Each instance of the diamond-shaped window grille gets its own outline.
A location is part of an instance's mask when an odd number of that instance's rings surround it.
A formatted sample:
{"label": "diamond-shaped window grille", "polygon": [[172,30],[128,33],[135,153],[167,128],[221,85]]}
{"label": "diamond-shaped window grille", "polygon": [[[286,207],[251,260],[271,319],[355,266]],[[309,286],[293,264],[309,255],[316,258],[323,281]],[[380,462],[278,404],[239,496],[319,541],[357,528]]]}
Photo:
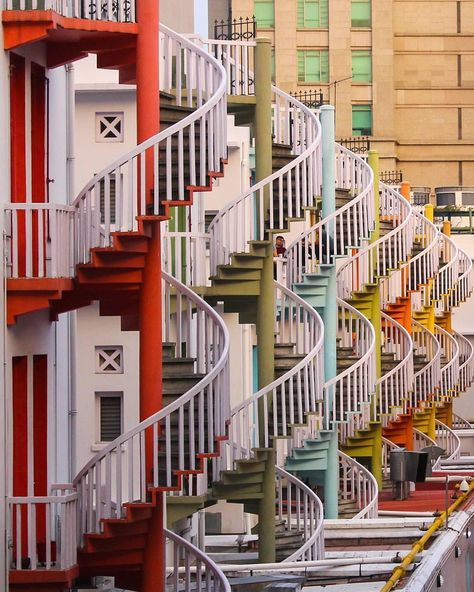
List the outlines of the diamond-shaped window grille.
{"label": "diamond-shaped window grille", "polygon": [[117,112],[113,113],[96,113],[96,142],[123,142],[124,114],[123,112]]}
{"label": "diamond-shaped window grille", "polygon": [[117,373],[115,374],[123,373],[123,350],[122,346],[98,346],[95,348],[96,360],[96,373],[110,373],[108,374]]}

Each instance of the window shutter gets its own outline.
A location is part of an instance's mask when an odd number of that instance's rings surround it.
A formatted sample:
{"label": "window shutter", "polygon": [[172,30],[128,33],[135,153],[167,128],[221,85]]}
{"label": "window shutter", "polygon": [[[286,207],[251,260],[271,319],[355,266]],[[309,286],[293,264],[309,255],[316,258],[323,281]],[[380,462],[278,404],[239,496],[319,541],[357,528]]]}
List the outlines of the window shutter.
{"label": "window shutter", "polygon": [[329,82],[329,51],[327,50],[321,50],[320,55],[320,61],[321,65],[320,67],[321,69],[320,82]]}
{"label": "window shutter", "polygon": [[298,51],[298,81],[300,82],[304,82],[305,80],[305,52],[303,51]]}
{"label": "window shutter", "polygon": [[351,7],[351,21],[352,27],[371,27],[371,0],[352,0]]}
{"label": "window shutter", "polygon": [[352,77],[353,81],[358,82],[371,82],[372,78],[372,67],[371,50],[353,50],[352,53]]}
{"label": "window shutter", "polygon": [[372,105],[352,105],[352,132],[354,136],[368,135],[372,135]]}
{"label": "window shutter", "polygon": [[122,400],[121,396],[100,396],[100,442],[110,442],[117,438],[122,433]]}
{"label": "window shutter", "polygon": [[255,0],[254,6],[256,21],[257,19],[257,27],[262,28],[273,28],[275,19],[274,16],[274,0]]}

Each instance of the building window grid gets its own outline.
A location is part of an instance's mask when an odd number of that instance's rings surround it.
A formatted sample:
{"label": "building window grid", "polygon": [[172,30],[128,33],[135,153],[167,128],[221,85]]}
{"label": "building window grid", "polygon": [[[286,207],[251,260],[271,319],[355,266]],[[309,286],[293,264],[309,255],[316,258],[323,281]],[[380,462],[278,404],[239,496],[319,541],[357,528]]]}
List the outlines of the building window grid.
{"label": "building window grid", "polygon": [[257,28],[274,28],[275,24],[274,0],[255,0],[254,4],[254,8],[255,16],[257,23]]}
{"label": "building window grid", "polygon": [[298,82],[303,83],[308,83],[321,82],[319,83],[329,82],[329,54],[328,50],[298,50]]}
{"label": "building window grid", "polygon": [[298,0],[297,9],[297,28],[320,28],[324,29],[328,28],[328,0]]}
{"label": "building window grid", "polygon": [[356,105],[352,105],[352,136],[372,136],[372,104],[358,104]]}
{"label": "building window grid", "polygon": [[372,55],[371,50],[352,50],[352,82],[368,83],[372,82]]}
{"label": "building window grid", "polygon": [[371,0],[352,0],[351,5],[351,26],[354,28],[370,28],[372,23],[371,22]]}

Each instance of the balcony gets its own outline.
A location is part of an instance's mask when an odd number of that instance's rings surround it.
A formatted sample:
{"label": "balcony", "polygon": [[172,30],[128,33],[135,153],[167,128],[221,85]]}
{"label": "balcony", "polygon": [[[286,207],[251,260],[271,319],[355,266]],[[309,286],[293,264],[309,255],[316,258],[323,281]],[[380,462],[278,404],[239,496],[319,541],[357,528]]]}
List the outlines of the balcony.
{"label": "balcony", "polygon": [[10,0],[5,0],[5,7],[2,13],[2,18],[4,29],[4,49],[9,50],[40,41],[47,44],[47,63],[50,68],[62,65],[83,57],[88,53],[97,53],[115,51],[134,50],[136,37],[138,30],[135,0]]}

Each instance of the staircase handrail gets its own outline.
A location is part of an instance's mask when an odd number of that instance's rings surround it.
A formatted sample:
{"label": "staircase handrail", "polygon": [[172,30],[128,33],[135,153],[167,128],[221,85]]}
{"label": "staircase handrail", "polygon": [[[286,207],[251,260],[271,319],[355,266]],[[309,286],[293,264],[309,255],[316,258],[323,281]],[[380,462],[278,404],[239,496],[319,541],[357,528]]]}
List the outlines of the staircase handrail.
{"label": "staircase handrail", "polygon": [[[215,275],[218,265],[229,263],[232,252],[249,252],[249,240],[268,240],[268,232],[280,230],[284,217],[284,201],[288,206],[287,216],[301,215],[304,207],[313,205],[321,183],[321,127],[317,116],[302,103],[272,85],[272,92],[275,100],[284,102],[284,109],[275,111],[274,121],[279,122],[282,115],[288,119],[287,128],[289,124],[289,112],[293,114],[293,121],[297,119],[295,114],[300,113],[301,120],[299,124],[300,134],[291,138],[293,153],[298,155],[291,162],[254,185],[219,211],[209,226],[208,231],[211,235],[211,275]],[[297,202],[293,211],[292,197],[285,197],[284,178],[291,179],[292,172],[296,173],[297,187],[295,193]],[[265,202],[268,196],[269,219],[266,219]],[[278,188],[275,195],[273,184],[278,180]],[[239,226],[243,231],[238,233],[234,230]],[[275,131],[282,125],[274,123]],[[274,209],[278,210],[275,218]],[[303,145],[306,149],[301,152]],[[254,195],[256,200],[254,207]]]}
{"label": "staircase handrail", "polygon": [[30,6],[26,6],[23,2],[18,4],[13,0],[6,0],[4,10],[28,10],[53,11],[67,18],[78,18],[88,20],[97,20],[113,22],[126,23],[136,26],[136,12],[134,0],[120,0],[117,2],[102,2],[98,0],[90,0],[86,3],[80,2],[76,0],[69,2],[65,0],[32,0]]}
{"label": "staircase handrail", "polygon": [[[226,155],[226,77],[224,68],[218,61],[197,45],[160,23],[160,31],[163,50],[162,54],[163,90],[172,90],[172,68],[176,67],[176,104],[193,107],[194,91],[197,108],[185,118],[148,139],[104,168],[85,185],[73,202],[77,215],[76,226],[75,263],[85,263],[89,261],[91,248],[110,245],[111,231],[136,231],[138,227],[137,217],[148,215],[158,216],[162,214],[161,201],[184,201],[184,155],[188,153],[191,182],[192,186],[206,186],[208,172],[218,172]],[[178,143],[178,195],[172,191],[172,177],[171,154],[173,138]],[[147,175],[153,177],[153,204],[148,209],[144,180]],[[166,191],[160,192],[160,169],[166,173]],[[211,133],[195,138],[195,124],[201,125],[201,133],[208,127]],[[159,147],[164,147],[167,162],[160,163]],[[189,132],[190,144],[188,148],[184,148],[184,131]],[[179,59],[174,61],[173,44],[178,48]],[[110,186],[112,179],[115,183],[113,200]],[[181,85],[181,76],[185,77],[185,89]],[[102,213],[100,206],[103,198]]]}
{"label": "staircase handrail", "polygon": [[[99,532],[101,518],[122,517],[124,497],[130,502],[138,500],[146,502],[149,485],[146,481],[144,452],[145,438],[151,438],[153,442],[153,482],[150,486],[172,490],[171,477],[171,443],[170,439],[171,417],[174,413],[180,425],[179,457],[180,461],[197,454],[217,456],[220,450],[214,439],[225,438],[227,419],[229,415],[229,334],[225,323],[218,313],[190,289],[168,274],[161,272],[165,284],[171,286],[175,292],[187,297],[188,311],[193,305],[211,323],[201,335],[207,334],[214,341],[203,345],[203,349],[217,358],[202,379],[179,398],[111,442],[86,463],[72,482],[79,494],[81,521],[79,525],[79,542],[84,532]],[[202,417],[197,417],[196,424],[201,427],[198,435],[193,433],[194,422],[190,422],[189,430],[184,429],[184,415],[187,410],[194,416],[194,401],[199,402],[199,412]],[[166,456],[162,464],[166,469],[166,482],[162,484],[158,471],[158,443],[159,431],[165,439],[165,446],[160,445]],[[128,473],[123,484],[122,467],[124,461],[128,461]],[[206,435],[204,428],[205,416],[209,422]],[[114,492],[116,497],[116,504],[111,501]],[[208,410],[204,410],[204,401],[208,403]],[[138,455],[139,459],[134,459],[134,454]]]}
{"label": "staircase handrail", "polygon": [[413,245],[413,228],[412,205],[402,195],[390,186],[380,183],[381,191],[381,216],[388,216],[393,217],[394,228],[390,232],[362,248],[343,263],[337,273],[337,282],[338,296],[344,299],[350,298],[354,291],[363,289],[365,285],[376,283],[378,277],[388,277],[391,270],[398,268],[401,262],[407,261]]}
{"label": "staircase handrail", "polygon": [[443,297],[447,298],[451,292],[455,288],[458,281],[459,272],[459,251],[457,246],[453,240],[448,236],[440,232],[438,236],[440,244],[440,250],[442,251],[444,260],[448,259],[445,264],[439,268],[433,282],[432,291],[432,296],[433,300],[441,302]]}
{"label": "staircase handrail", "polygon": [[472,269],[473,265],[472,260],[462,249],[458,248],[459,274],[454,290],[447,296],[447,309],[450,310],[466,300],[472,292],[473,286]]}
{"label": "staircase handrail", "polygon": [[399,448],[399,446],[387,438],[382,435],[382,474],[385,479],[389,478],[390,472],[390,455],[391,451]]}
{"label": "staircase handrail", "polygon": [[[339,322],[343,324],[347,317],[350,323],[354,320],[357,324],[357,329],[354,333],[360,341],[359,343],[361,358],[348,368],[326,382],[324,386],[324,407],[323,424],[326,429],[332,429],[335,423],[347,423],[349,413],[360,412],[360,405],[369,402],[371,395],[376,391],[375,358],[375,332],[373,324],[357,309],[341,299],[337,298]],[[352,330],[344,336],[350,339],[352,344]],[[344,398],[344,389],[348,396]],[[364,393],[361,398],[359,390]]]}
{"label": "staircase handrail", "polygon": [[[310,321],[306,328],[304,338],[309,350],[303,359],[287,372],[269,384],[260,389],[231,410],[230,415],[229,439],[232,444],[231,449],[230,467],[232,467],[235,460],[250,457],[252,448],[259,445],[265,447],[271,446],[270,437],[283,437],[290,436],[291,424],[306,422],[306,414],[319,412],[322,399],[323,371],[323,355],[324,325],[317,311],[309,304],[283,285],[274,281],[275,290],[280,291],[282,296],[282,311],[285,310],[283,302],[286,298],[297,313],[293,316],[297,319],[304,313]],[[308,386],[304,393],[300,390],[298,394],[298,409],[293,411],[293,417],[287,418],[285,409],[282,426],[279,428],[277,421],[272,422],[272,434],[270,434],[269,420],[270,404],[267,397],[272,396],[272,410],[276,419],[278,406],[286,407],[286,399],[289,393],[293,393],[293,378],[299,376],[301,372],[306,373]],[[253,412],[254,406],[261,401],[263,407],[264,425],[260,428],[257,414]],[[287,386],[279,396],[276,390],[285,385]],[[225,466],[230,459],[223,459]],[[289,399],[291,406],[294,399]],[[259,432],[263,428],[263,435]]]}
{"label": "staircase handrail", "polygon": [[[173,561],[173,565],[166,568],[167,574],[171,577],[171,582],[167,580],[166,589],[175,592],[191,592],[195,590],[206,592],[231,592],[231,587],[229,581],[218,565],[206,554],[191,543],[169,529],[165,528],[164,531],[166,539],[172,542],[174,547],[171,557]],[[181,580],[184,580],[184,586],[182,585]]]}
{"label": "staircase handrail", "polygon": [[[71,206],[54,203],[38,203],[10,203],[0,206],[4,219],[3,227],[5,231],[5,259],[8,278],[70,278],[73,274],[72,244],[73,230],[73,216],[76,210]],[[18,240],[20,236],[25,236],[25,245]]]}
{"label": "staircase handrail", "polygon": [[[288,490],[288,483],[296,488],[295,505],[288,510],[288,504],[292,498],[284,500],[282,495],[277,496],[277,506],[279,519],[283,519],[285,512],[284,506],[286,503],[286,521],[289,528],[303,524],[304,544],[287,558],[283,559],[282,563],[300,561],[312,561],[324,558],[324,533],[323,506],[319,497],[304,483],[297,477],[288,472],[281,467],[275,466],[277,481],[277,488],[281,487],[282,481],[286,481]],[[296,518],[292,518],[292,508],[296,514]]]}
{"label": "staircase handrail", "polygon": [[[420,348],[425,349],[428,361],[426,365],[414,374],[414,391],[410,398],[410,406],[413,408],[420,408],[420,404],[427,401],[434,396],[441,380],[441,369],[440,365],[441,347],[434,334],[416,320],[412,319],[412,338],[414,342],[415,350]],[[422,343],[416,341],[418,336],[422,336]]]}
{"label": "staircase handrail", "polygon": [[382,321],[385,326],[383,331],[385,338],[384,349],[391,342],[397,341],[399,346],[399,351],[393,353],[399,353],[403,357],[396,366],[379,378],[377,382],[379,389],[377,404],[377,410],[381,415],[386,414],[392,414],[392,407],[402,407],[406,412],[406,400],[408,393],[413,390],[414,373],[413,372],[413,341],[410,334],[404,326],[382,311],[381,314]]}
{"label": "staircase handrail", "polygon": [[474,425],[463,417],[453,412],[452,417],[452,427],[454,430],[465,429],[474,429]]}
{"label": "staircase handrail", "polygon": [[438,325],[434,326],[434,333],[441,346],[442,353],[447,357],[447,364],[441,366],[440,392],[439,394],[445,401],[447,396],[450,400],[454,395],[458,387],[459,373],[459,345],[453,335]]}
{"label": "staircase handrail", "polygon": [[[361,510],[351,519],[353,520],[377,518],[378,512],[378,485],[376,480],[372,473],[356,460],[339,450],[339,463],[343,469],[343,489],[341,492],[343,499],[350,499],[357,502]],[[350,491],[347,487],[347,480],[350,479],[351,486]]]}
{"label": "staircase handrail", "polygon": [[437,442],[428,435],[416,428],[413,428],[413,441],[414,451],[418,451],[428,446],[437,446]]}
{"label": "staircase handrail", "polygon": [[[54,569],[67,570],[77,565],[76,528],[76,521],[78,496],[76,492],[70,492],[65,494],[41,496],[8,496],[6,500],[6,534],[8,542],[9,569],[20,571],[43,569],[50,570]],[[38,546],[43,542],[45,546],[44,566],[38,565]],[[41,516],[45,517],[43,538],[38,536],[37,522],[41,521]],[[55,543],[57,551],[57,558],[53,557],[52,550]],[[24,564],[24,557],[29,557],[29,565]]]}
{"label": "staircase handrail", "polygon": [[242,39],[219,40],[213,39],[206,39],[197,34],[187,34],[186,37],[203,48],[220,60],[226,71],[227,87],[227,94],[233,96],[250,96],[255,94],[255,76],[252,70],[254,66],[254,50],[257,42],[253,39],[248,40]]}
{"label": "staircase handrail", "polygon": [[441,469],[443,460],[447,461],[460,459],[461,453],[460,455],[461,442],[459,436],[454,431],[441,421],[435,419],[436,441],[437,445],[445,450],[445,458],[439,457],[433,465],[433,470],[437,470]]}
{"label": "staircase handrail", "polygon": [[[383,309],[390,302],[395,302],[397,297],[407,297],[409,293],[424,287],[426,294],[431,295],[428,286],[429,280],[433,278],[439,268],[439,232],[436,226],[412,205],[412,212],[414,227],[414,236],[421,238],[425,248],[395,271],[381,283],[381,304]],[[431,304],[426,298],[422,301],[427,305]]]}
{"label": "staircase handrail", "polygon": [[[333,263],[333,257],[347,256],[350,247],[360,247],[363,240],[368,240],[375,224],[375,211],[373,201],[373,172],[369,165],[364,160],[341,145],[336,144],[336,185],[340,188],[357,188],[360,192],[349,202],[302,233],[288,246],[285,255],[288,261],[287,284],[289,286],[302,281],[304,272],[312,271],[316,266],[316,262],[323,263]],[[347,237],[344,232],[340,232],[338,237],[334,239],[334,229],[345,228]]]}
{"label": "staircase handrail", "polygon": [[474,348],[470,340],[460,333],[453,330],[453,334],[459,349],[459,371],[458,388],[460,392],[465,392],[472,382],[474,378]]}

